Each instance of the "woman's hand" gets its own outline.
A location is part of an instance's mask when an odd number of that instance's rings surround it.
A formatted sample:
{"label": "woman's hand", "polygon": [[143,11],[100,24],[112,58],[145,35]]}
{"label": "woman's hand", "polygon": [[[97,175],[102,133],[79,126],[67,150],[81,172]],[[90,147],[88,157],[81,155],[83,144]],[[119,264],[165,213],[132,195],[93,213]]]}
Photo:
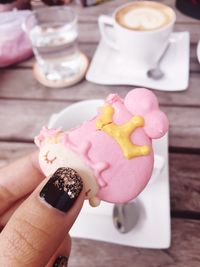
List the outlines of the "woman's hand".
{"label": "woman's hand", "polygon": [[39,167],[38,160],[38,154],[35,153],[30,156],[22,159],[0,170],[0,226],[2,230],[0,237],[0,266],[13,267],[41,267],[48,266],[63,267],[67,266],[67,259],[70,253],[71,242],[68,233],[76,218],[82,206],[84,200],[84,196],[82,180],[74,170],[67,168],[59,168],[52,177],[44,179]]}

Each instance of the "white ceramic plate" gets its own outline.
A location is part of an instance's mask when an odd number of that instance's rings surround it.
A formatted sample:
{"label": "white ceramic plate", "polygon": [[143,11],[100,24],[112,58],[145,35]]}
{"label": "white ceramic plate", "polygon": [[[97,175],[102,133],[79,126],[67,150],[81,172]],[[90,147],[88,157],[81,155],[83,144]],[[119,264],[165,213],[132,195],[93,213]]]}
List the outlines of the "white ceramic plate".
{"label": "white ceramic plate", "polygon": [[93,98],[93,100],[89,100],[81,101],[71,105],[57,113],[58,114],[53,114],[50,119],[48,125],[49,128],[56,128],[63,127],[63,129],[69,129],[81,124],[84,120],[89,119],[90,119],[96,115],[97,108],[101,106],[103,104],[103,100],[99,99],[94,100]]}
{"label": "white ceramic plate", "polygon": [[[156,158],[155,170],[158,166],[160,177],[158,178],[152,177],[155,181],[149,184],[136,200],[140,208],[140,215],[137,223],[134,229],[130,232],[126,234],[122,234],[117,231],[114,226],[112,220],[113,204],[102,202],[100,206],[96,208],[93,208],[85,201],[82,211],[71,231],[71,235],[74,237],[78,237],[104,241],[124,245],[148,248],[168,248],[170,245],[171,230],[170,232],[170,211],[169,188],[168,161],[168,135],[153,143]],[[97,108],[102,105],[103,101],[101,100],[87,100],[72,105],[51,117],[48,125],[50,128],[63,127],[63,129],[67,129],[76,126],[85,120],[92,118],[96,113]]]}
{"label": "white ceramic plate", "polygon": [[146,71],[141,70],[137,70],[137,67],[132,67],[128,65],[120,58],[119,54],[108,46],[102,41],[100,43],[97,48],[87,73],[86,78],[87,80],[98,84],[115,85],[127,85],[142,86],[154,89],[165,91],[179,91],[186,90],[188,86],[189,78],[189,49],[190,39],[189,32],[178,32],[172,34],[171,39],[171,44],[169,49],[161,64],[161,67],[165,74],[164,78],[160,80],[156,81],[151,79],[146,76]]}

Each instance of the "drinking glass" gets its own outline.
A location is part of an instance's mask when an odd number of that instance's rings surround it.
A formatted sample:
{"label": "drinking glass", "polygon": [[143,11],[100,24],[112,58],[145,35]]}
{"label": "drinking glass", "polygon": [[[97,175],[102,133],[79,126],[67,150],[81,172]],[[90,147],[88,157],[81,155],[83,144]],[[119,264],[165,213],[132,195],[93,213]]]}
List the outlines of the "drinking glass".
{"label": "drinking glass", "polygon": [[65,79],[70,79],[77,75],[80,71],[81,63],[81,58],[79,49],[78,44],[78,37],[77,16],[74,11],[70,8],[65,6],[59,6],[55,7],[48,7],[42,8],[32,12],[32,13],[26,20],[24,24],[24,30],[27,32],[30,39],[37,64],[40,70],[46,79],[52,81],[57,81]]}

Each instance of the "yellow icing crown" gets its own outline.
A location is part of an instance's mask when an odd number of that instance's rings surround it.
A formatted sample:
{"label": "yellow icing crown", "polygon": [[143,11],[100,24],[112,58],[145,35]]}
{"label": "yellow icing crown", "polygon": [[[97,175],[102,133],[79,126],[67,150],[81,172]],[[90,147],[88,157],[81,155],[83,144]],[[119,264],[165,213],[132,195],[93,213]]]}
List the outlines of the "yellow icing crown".
{"label": "yellow icing crown", "polygon": [[63,137],[63,132],[61,131],[51,136],[49,136],[45,139],[45,143],[48,144],[56,144],[61,142],[61,138]]}
{"label": "yellow icing crown", "polygon": [[151,150],[149,146],[147,145],[139,146],[132,143],[130,139],[130,135],[133,133],[136,128],[144,126],[144,119],[140,116],[134,116],[126,123],[119,125],[115,124],[112,119],[114,112],[114,108],[110,105],[106,105],[103,107],[103,111],[99,118],[97,118],[96,124],[96,128],[105,132],[109,135],[114,138],[121,148],[125,157],[128,159],[139,156],[144,156],[149,154]]}

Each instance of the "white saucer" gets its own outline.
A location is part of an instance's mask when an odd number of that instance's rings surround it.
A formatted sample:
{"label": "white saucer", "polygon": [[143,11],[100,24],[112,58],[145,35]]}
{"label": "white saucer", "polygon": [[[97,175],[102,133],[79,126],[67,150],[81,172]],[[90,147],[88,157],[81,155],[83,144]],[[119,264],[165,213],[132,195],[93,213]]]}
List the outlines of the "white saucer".
{"label": "white saucer", "polygon": [[[134,229],[130,232],[126,234],[119,233],[114,226],[112,219],[113,205],[102,201],[100,206],[96,208],[91,208],[86,200],[83,207],[83,208],[75,224],[71,230],[71,236],[76,237],[85,238],[109,242],[124,245],[147,248],[158,248],[156,249],[167,248],[170,246],[171,233],[170,218],[169,178],[168,165],[168,135],[159,140],[153,141],[154,150],[156,155],[155,159],[154,170],[159,167],[159,177],[154,177],[154,173],[152,176],[153,182],[150,183],[137,199],[140,215],[137,223]],[[81,122],[93,117],[96,113],[97,108],[101,106],[104,100],[94,100],[94,99],[76,103],[68,107],[56,114],[53,114],[50,119],[48,125],[49,128],[63,127],[63,129],[67,129],[79,125]],[[160,160],[164,162],[164,164],[160,164]]]}
{"label": "white saucer", "polygon": [[126,64],[122,64],[122,60],[117,52],[112,49],[102,41],[99,44],[96,51],[91,63],[88,71],[86,75],[87,80],[95,83],[109,85],[129,85],[142,86],[154,89],[165,91],[179,91],[186,90],[188,86],[189,78],[189,49],[190,39],[189,32],[177,32],[172,34],[171,39],[172,42],[168,51],[166,55],[161,64],[161,67],[165,74],[164,78],[158,81],[153,80],[147,77],[146,72],[142,70],[138,71],[136,67],[131,67]]}

